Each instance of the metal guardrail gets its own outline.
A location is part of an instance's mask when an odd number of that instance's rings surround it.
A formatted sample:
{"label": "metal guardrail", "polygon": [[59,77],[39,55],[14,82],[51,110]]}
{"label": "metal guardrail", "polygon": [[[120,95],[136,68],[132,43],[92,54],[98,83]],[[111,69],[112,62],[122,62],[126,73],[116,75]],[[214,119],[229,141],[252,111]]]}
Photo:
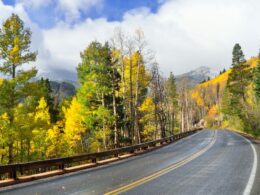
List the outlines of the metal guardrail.
{"label": "metal guardrail", "polygon": [[[52,168],[52,170],[65,170],[66,165],[70,165],[74,163],[77,163],[85,161],[90,161],[96,164],[98,159],[107,159],[113,156],[118,157],[122,154],[130,153],[134,153],[139,150],[146,150],[150,147],[156,147],[158,143],[159,146],[176,141],[189,135],[193,134],[202,129],[201,127],[197,129],[193,130],[175,135],[164,138],[157,140],[147,142],[131,146],[123,147],[101,152],[91,153],[68,157],[58,158],[30,162],[5,165],[0,166],[0,174],[8,174],[9,179],[18,180],[18,174],[23,175],[26,171],[28,176],[29,171],[41,170],[41,172],[45,172],[46,168]],[[30,174],[32,175],[36,173]]]}

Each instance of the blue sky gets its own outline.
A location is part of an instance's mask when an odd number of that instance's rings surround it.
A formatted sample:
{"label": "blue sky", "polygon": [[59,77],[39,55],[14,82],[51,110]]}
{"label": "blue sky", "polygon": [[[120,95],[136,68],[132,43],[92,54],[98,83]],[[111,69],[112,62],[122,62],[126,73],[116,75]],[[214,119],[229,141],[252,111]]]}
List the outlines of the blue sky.
{"label": "blue sky", "polygon": [[[77,20],[83,20],[87,18],[95,19],[100,18],[105,18],[109,21],[121,21],[125,13],[130,10],[136,9],[141,7],[145,7],[149,9],[151,13],[156,13],[162,1],[154,0],[102,0],[98,6],[94,6],[89,9],[84,10],[84,9],[80,10],[80,18]],[[51,0],[46,4],[38,8],[34,9],[30,7],[25,7],[27,13],[32,21],[36,23],[43,28],[50,28],[54,26],[56,22],[61,20],[65,20],[65,16],[63,11],[57,9],[57,0]],[[4,4],[9,5],[15,5],[20,0],[3,0]],[[75,23],[80,21],[74,21]],[[23,1],[24,2],[27,0]]]}

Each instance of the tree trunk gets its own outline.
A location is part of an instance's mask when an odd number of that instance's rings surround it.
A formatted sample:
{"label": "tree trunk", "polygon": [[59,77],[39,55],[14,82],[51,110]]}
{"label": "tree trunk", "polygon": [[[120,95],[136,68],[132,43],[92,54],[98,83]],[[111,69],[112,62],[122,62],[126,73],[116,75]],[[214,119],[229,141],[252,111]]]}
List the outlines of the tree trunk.
{"label": "tree trunk", "polygon": [[183,106],[185,105],[182,105],[181,114],[181,133],[183,133],[185,128],[185,124],[184,115],[184,107]]}
{"label": "tree trunk", "polygon": [[117,111],[117,104],[116,102],[115,89],[113,85],[113,107],[114,123],[114,144],[115,148],[119,147],[119,143],[118,138],[119,137],[118,126]]}
{"label": "tree trunk", "polygon": [[13,155],[13,143],[9,143],[8,146],[8,164],[12,164],[14,162]]}
{"label": "tree trunk", "polygon": [[27,161],[30,161],[30,140],[27,140]]}
{"label": "tree trunk", "polygon": [[[10,136],[9,138],[8,151],[8,164],[12,164],[14,162],[13,155],[13,137]],[[15,79],[16,77],[16,68],[15,64],[12,64],[12,78]],[[10,100],[13,106],[14,106],[15,102],[14,98],[14,94],[15,88],[13,88],[12,93],[13,93]],[[12,126],[14,119],[13,112],[10,116],[10,122]]]}
{"label": "tree trunk", "polygon": [[175,114],[176,113],[172,112],[171,117],[171,134],[174,135],[175,119]]}
{"label": "tree trunk", "polygon": [[[106,151],[107,149],[106,140],[105,127],[106,129],[105,124],[105,120],[103,117],[103,125],[102,123],[103,129],[103,145],[105,149]],[[104,93],[102,93],[102,105],[105,109],[105,100]]]}
{"label": "tree trunk", "polygon": [[137,64],[138,66],[136,76],[137,76],[136,81],[135,98],[135,108],[134,106],[135,114],[134,120],[135,122],[134,121],[135,128],[134,126],[135,132],[136,142],[137,144],[141,142],[140,137],[139,119],[139,113],[138,109],[139,105],[139,86],[140,70],[140,61],[139,59]]}
{"label": "tree trunk", "polygon": [[130,109],[130,131],[131,135],[132,143],[134,143],[136,138],[135,136],[134,123],[134,113],[133,96],[133,80],[132,59],[131,60],[132,55],[130,52],[129,58],[130,62],[129,66],[130,64],[129,71],[129,83],[130,95],[129,99]]}
{"label": "tree trunk", "polygon": [[[123,121],[124,131],[126,131],[127,129],[126,123],[127,119],[126,112],[126,88],[125,73],[124,57],[121,53],[121,65],[122,77],[121,75],[122,83],[122,91],[123,107],[123,114],[124,112]],[[130,132],[128,131],[128,137],[130,137]],[[123,52],[122,50],[121,52]]]}

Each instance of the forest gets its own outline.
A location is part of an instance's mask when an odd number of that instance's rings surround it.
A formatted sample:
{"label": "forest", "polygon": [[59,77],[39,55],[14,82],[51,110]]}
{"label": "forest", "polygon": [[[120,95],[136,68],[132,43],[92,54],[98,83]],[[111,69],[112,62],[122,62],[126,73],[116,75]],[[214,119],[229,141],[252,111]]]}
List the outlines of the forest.
{"label": "forest", "polygon": [[225,128],[240,130],[256,136],[260,135],[260,55],[246,61],[243,52],[239,44],[234,45],[232,63],[229,70],[220,72],[220,75],[199,84],[190,89],[184,79],[177,87],[174,74],[170,73],[167,77],[162,74],[153,52],[145,39],[144,32],[139,28],[133,34],[128,34],[118,27],[110,41],[103,43],[96,41],[91,42],[80,54],[81,61],[77,66],[78,89],[75,96],[58,102],[51,94],[50,81],[45,78],[36,80],[37,70],[36,66],[31,68],[31,64],[37,63],[37,51],[31,51],[31,31],[24,24],[18,15],[13,14],[3,24],[0,28],[0,72],[3,76],[0,81],[0,164],[8,164],[75,155],[85,153],[102,151],[157,139],[189,130],[197,126]]}

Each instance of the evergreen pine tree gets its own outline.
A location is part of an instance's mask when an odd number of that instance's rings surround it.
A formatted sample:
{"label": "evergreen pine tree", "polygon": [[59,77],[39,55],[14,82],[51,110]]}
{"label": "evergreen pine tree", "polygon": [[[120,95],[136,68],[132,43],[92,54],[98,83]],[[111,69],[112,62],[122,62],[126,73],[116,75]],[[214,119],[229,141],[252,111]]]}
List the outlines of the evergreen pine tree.
{"label": "evergreen pine tree", "polygon": [[239,44],[234,45],[233,54],[232,65],[233,67],[231,73],[230,73],[228,78],[227,85],[228,90],[230,93],[231,101],[230,99],[231,107],[236,108],[238,114],[241,113],[241,104],[240,106],[241,101],[245,102],[246,100],[246,91],[252,77],[252,73],[250,68],[250,64],[249,66],[244,59],[244,55],[242,50]]}
{"label": "evergreen pine tree", "polygon": [[258,58],[259,56],[257,67],[256,65],[254,76],[255,93],[256,98],[259,103],[260,101],[260,53],[259,51],[259,55]]}
{"label": "evergreen pine tree", "polygon": [[242,64],[244,62],[245,62],[244,56],[241,46],[237,43],[236,43],[233,49],[232,55],[233,55],[232,61],[232,65],[233,67],[237,65]]}

